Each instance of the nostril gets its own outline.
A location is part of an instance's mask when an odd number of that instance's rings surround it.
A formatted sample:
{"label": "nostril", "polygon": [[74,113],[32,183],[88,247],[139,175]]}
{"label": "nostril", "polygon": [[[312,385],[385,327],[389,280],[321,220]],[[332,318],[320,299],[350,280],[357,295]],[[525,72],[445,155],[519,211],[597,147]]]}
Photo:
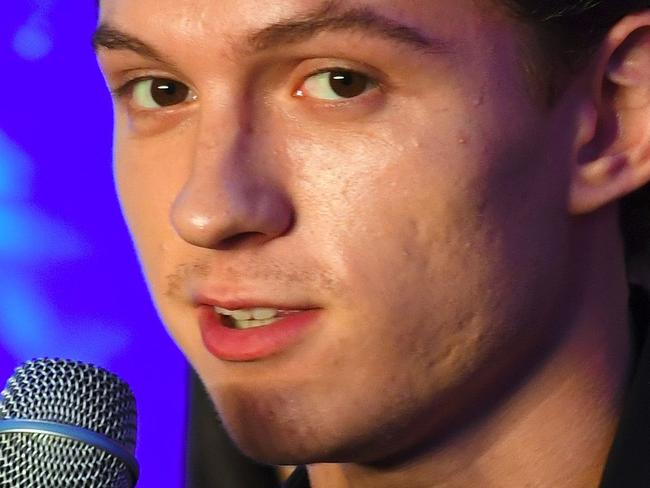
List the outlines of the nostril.
{"label": "nostril", "polygon": [[222,239],[216,247],[220,250],[230,250],[241,246],[247,242],[247,241],[254,242],[265,238],[265,234],[260,232],[244,232]]}

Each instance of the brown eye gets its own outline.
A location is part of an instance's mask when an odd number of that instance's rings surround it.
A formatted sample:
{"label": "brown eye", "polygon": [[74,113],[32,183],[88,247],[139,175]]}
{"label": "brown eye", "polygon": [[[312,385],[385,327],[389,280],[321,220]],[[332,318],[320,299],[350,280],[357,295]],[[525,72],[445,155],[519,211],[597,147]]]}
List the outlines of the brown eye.
{"label": "brown eye", "polygon": [[132,93],[133,101],[142,108],[153,109],[178,105],[193,99],[192,91],[184,84],[175,80],[160,78],[151,78],[139,80],[134,84]]}
{"label": "brown eye", "polygon": [[343,98],[351,98],[356,97],[364,93],[368,86],[369,82],[368,78],[364,75],[350,71],[332,71],[329,76],[329,82],[333,92],[337,95]]}
{"label": "brown eye", "polygon": [[181,83],[165,79],[153,79],[152,81],[151,94],[154,101],[161,106],[168,106],[178,104],[187,100],[189,92],[189,88]]}
{"label": "brown eye", "polygon": [[376,87],[377,83],[369,77],[361,73],[349,70],[329,70],[312,75],[305,80],[302,86],[296,93],[297,96],[307,96],[313,98],[324,100],[332,100],[351,99],[362,95],[369,90]]}

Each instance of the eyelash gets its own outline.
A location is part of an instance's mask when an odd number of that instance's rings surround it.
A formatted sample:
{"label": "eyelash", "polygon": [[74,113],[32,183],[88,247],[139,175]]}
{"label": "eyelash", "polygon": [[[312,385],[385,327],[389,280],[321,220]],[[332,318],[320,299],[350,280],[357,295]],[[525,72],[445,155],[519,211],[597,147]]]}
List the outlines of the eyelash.
{"label": "eyelash", "polygon": [[[331,66],[316,70],[303,77],[297,88],[292,91],[292,96],[304,96],[301,92],[301,88],[309,80],[320,75],[330,73],[343,73],[347,75],[360,76],[366,80],[366,85],[362,94],[353,96],[348,98],[341,98],[338,102],[330,99],[311,97],[324,103],[332,104],[347,102],[356,98],[363,97],[367,92],[378,88],[382,89],[382,83],[373,76],[362,71],[339,66]],[[138,83],[159,79],[164,80],[169,79],[169,80],[187,87],[185,84],[173,78],[168,78],[164,76],[138,76],[127,81],[111,91],[112,96],[118,100],[122,100],[127,97],[133,95],[133,91]],[[181,103],[168,106],[163,106],[158,109],[149,109],[152,111],[164,110],[166,108],[175,108]]]}
{"label": "eyelash", "polygon": [[119,99],[123,98],[128,95],[137,82],[144,81],[155,78],[151,76],[144,76],[131,79],[125,82],[116,88],[109,90],[114,98]]}
{"label": "eyelash", "polygon": [[[300,85],[294,92],[294,96],[305,96],[304,91],[325,89],[335,96],[332,98],[313,96],[309,97],[320,101],[337,104],[363,97],[375,89],[382,88],[382,84],[373,76],[358,70],[334,66],[316,70],[301,80]],[[313,86],[308,87],[309,83]]]}
{"label": "eyelash", "polygon": [[153,76],[141,76],[130,79],[125,82],[116,88],[110,90],[113,97],[119,99],[123,98],[132,94],[133,90],[137,85],[138,83],[143,82],[154,80],[168,80],[182,85],[188,87],[185,83],[171,77],[161,76]]}

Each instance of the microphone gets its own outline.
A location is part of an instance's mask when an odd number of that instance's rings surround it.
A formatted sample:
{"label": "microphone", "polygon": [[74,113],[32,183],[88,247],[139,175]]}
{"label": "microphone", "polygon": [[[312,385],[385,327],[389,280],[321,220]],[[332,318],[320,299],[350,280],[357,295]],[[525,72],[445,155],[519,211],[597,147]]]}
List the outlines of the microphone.
{"label": "microphone", "polygon": [[134,456],[136,437],[136,408],[134,396],[129,386],[114,374],[95,366],[75,361],[58,359],[36,359],[17,367],[0,394],[0,486],[15,488],[134,488],[139,474],[138,463]]}

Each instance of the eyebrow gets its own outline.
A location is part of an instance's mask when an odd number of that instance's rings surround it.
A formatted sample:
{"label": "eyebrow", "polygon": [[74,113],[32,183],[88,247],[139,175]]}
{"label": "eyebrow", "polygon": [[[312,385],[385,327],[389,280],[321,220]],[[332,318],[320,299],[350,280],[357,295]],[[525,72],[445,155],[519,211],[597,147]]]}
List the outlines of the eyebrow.
{"label": "eyebrow", "polygon": [[93,34],[92,39],[92,45],[96,53],[102,48],[113,50],[126,50],[134,52],[145,58],[148,58],[164,64],[170,64],[155,48],[133,36],[113,27],[106,23],[102,23]]}
{"label": "eyebrow", "polygon": [[[251,53],[263,51],[282,46],[306,41],[324,32],[341,31],[355,31],[366,33],[404,45],[416,50],[431,53],[448,51],[448,46],[442,40],[428,37],[414,27],[399,22],[374,11],[368,7],[340,10],[338,1],[328,0],[312,13],[301,17],[279,21],[247,35],[245,43],[245,50]],[[130,50],[142,56],[166,64],[171,65],[158,50],[145,42],[106,23],[102,23],[95,32],[92,38],[92,43],[96,52],[103,48],[111,50]]]}
{"label": "eyebrow", "polygon": [[351,30],[367,33],[402,44],[420,51],[431,51],[438,52],[447,50],[446,44],[438,39],[433,39],[423,34],[416,28],[399,22],[383,15],[367,7],[355,8],[344,10],[339,9],[339,1],[325,1],[322,6],[312,13],[300,18],[280,21],[264,28],[248,36],[248,45],[255,51],[264,50],[281,45],[296,43],[310,39],[323,32],[345,30]]}

